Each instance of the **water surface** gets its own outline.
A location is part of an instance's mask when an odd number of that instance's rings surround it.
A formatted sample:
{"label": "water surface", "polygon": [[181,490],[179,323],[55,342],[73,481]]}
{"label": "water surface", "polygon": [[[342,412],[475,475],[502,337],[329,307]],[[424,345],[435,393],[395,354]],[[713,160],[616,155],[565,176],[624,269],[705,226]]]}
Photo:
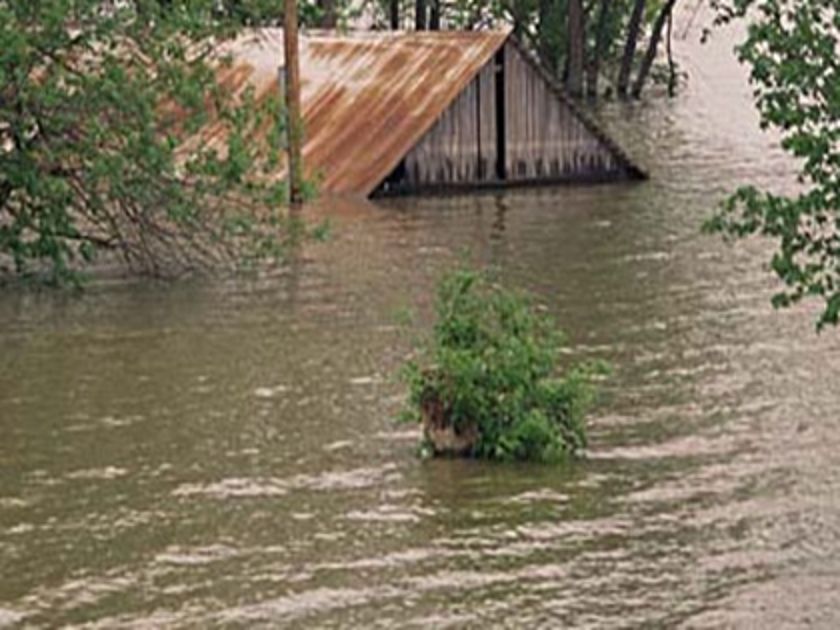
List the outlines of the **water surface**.
{"label": "water surface", "polygon": [[[306,250],[281,276],[266,280],[162,286],[139,283],[95,284],[85,297],[5,292],[0,304],[0,626],[157,627],[732,627],[838,627],[840,616],[840,346],[836,330],[815,336],[813,308],[777,313],[768,306],[775,284],[763,266],[768,247],[753,241],[733,250],[699,233],[699,225],[725,191],[747,179],[785,187],[792,168],[757,130],[744,78],[722,44],[699,50],[690,40],[679,42],[692,84],[678,99],[606,112],[612,126],[651,172],[650,183],[333,205],[333,242]],[[405,392],[392,375],[429,326],[431,287],[466,247],[475,264],[500,266],[506,283],[534,290],[570,335],[570,357],[606,358],[615,367],[590,426],[591,448],[586,459],[561,468],[417,459],[417,430],[392,423]]]}

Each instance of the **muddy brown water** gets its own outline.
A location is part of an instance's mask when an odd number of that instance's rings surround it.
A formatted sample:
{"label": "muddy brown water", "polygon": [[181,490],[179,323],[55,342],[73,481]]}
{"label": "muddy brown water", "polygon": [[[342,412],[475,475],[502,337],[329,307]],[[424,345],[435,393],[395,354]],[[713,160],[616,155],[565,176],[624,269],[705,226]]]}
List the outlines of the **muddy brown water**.
{"label": "muddy brown water", "polygon": [[[840,342],[836,331],[813,334],[814,308],[775,313],[767,303],[775,285],[764,267],[767,246],[753,242],[733,250],[699,233],[699,225],[726,189],[747,179],[785,186],[792,169],[755,126],[748,89],[725,44],[699,49],[689,40],[679,43],[693,82],[678,99],[606,112],[619,134],[651,171],[650,183],[335,205],[333,240],[310,250],[279,277],[261,281],[166,286],[98,281],[84,297],[5,292],[0,305],[0,627],[593,627],[838,627],[840,620]],[[500,266],[506,283],[535,291],[570,336],[570,356],[606,358],[615,369],[590,424],[591,449],[584,460],[567,466],[491,465],[467,461],[421,461],[414,457],[418,431],[392,423],[404,392],[392,374],[429,325],[430,288],[466,245],[475,264]]]}

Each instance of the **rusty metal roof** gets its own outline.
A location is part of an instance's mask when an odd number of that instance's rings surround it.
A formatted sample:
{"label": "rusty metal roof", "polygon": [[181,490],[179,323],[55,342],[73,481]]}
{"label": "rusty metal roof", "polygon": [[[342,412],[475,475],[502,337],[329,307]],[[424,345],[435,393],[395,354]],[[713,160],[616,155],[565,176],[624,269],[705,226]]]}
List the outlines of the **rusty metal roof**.
{"label": "rusty metal roof", "polygon": [[[305,139],[303,153],[306,172],[320,177],[320,189],[329,193],[369,195],[417,142],[481,68],[504,43],[510,33],[497,31],[449,32],[373,32],[342,34],[331,32],[310,32],[300,37],[300,62]],[[228,81],[241,85],[246,81],[255,87],[257,97],[278,88],[278,70],[283,64],[283,39],[281,29],[261,29],[240,39],[232,45],[233,67],[226,72]]]}

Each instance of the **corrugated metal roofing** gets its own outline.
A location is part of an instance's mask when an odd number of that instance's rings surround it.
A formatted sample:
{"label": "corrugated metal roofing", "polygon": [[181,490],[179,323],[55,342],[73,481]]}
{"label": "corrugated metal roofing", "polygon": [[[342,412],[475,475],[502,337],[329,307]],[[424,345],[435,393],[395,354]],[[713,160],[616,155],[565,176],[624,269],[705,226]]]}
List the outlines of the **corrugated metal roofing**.
{"label": "corrugated metal roofing", "polygon": [[[509,33],[494,31],[466,32],[443,31],[439,32],[375,32],[344,34],[312,32],[300,37],[300,62],[305,139],[303,153],[306,171],[322,176],[320,187],[324,192],[368,195],[385,178],[506,40]],[[278,87],[278,72],[283,63],[283,39],[281,29],[262,29],[233,43],[231,50],[234,60],[233,67],[225,72],[225,81],[241,86],[246,80],[256,87],[256,97]]]}

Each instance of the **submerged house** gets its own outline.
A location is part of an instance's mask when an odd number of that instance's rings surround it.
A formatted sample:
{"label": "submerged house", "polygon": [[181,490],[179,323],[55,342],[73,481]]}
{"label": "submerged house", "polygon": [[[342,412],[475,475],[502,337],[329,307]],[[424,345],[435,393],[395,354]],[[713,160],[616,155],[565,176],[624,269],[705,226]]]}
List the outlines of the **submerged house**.
{"label": "submerged house", "polygon": [[[644,178],[644,174],[595,123],[585,116],[554,81],[508,32],[444,32],[371,32],[357,33],[311,32],[300,38],[300,60],[304,130],[303,158],[307,172],[319,178],[323,192],[369,196],[491,186]],[[236,42],[227,80],[239,85],[246,80],[260,93],[277,88],[283,62],[282,30],[263,29]]]}

